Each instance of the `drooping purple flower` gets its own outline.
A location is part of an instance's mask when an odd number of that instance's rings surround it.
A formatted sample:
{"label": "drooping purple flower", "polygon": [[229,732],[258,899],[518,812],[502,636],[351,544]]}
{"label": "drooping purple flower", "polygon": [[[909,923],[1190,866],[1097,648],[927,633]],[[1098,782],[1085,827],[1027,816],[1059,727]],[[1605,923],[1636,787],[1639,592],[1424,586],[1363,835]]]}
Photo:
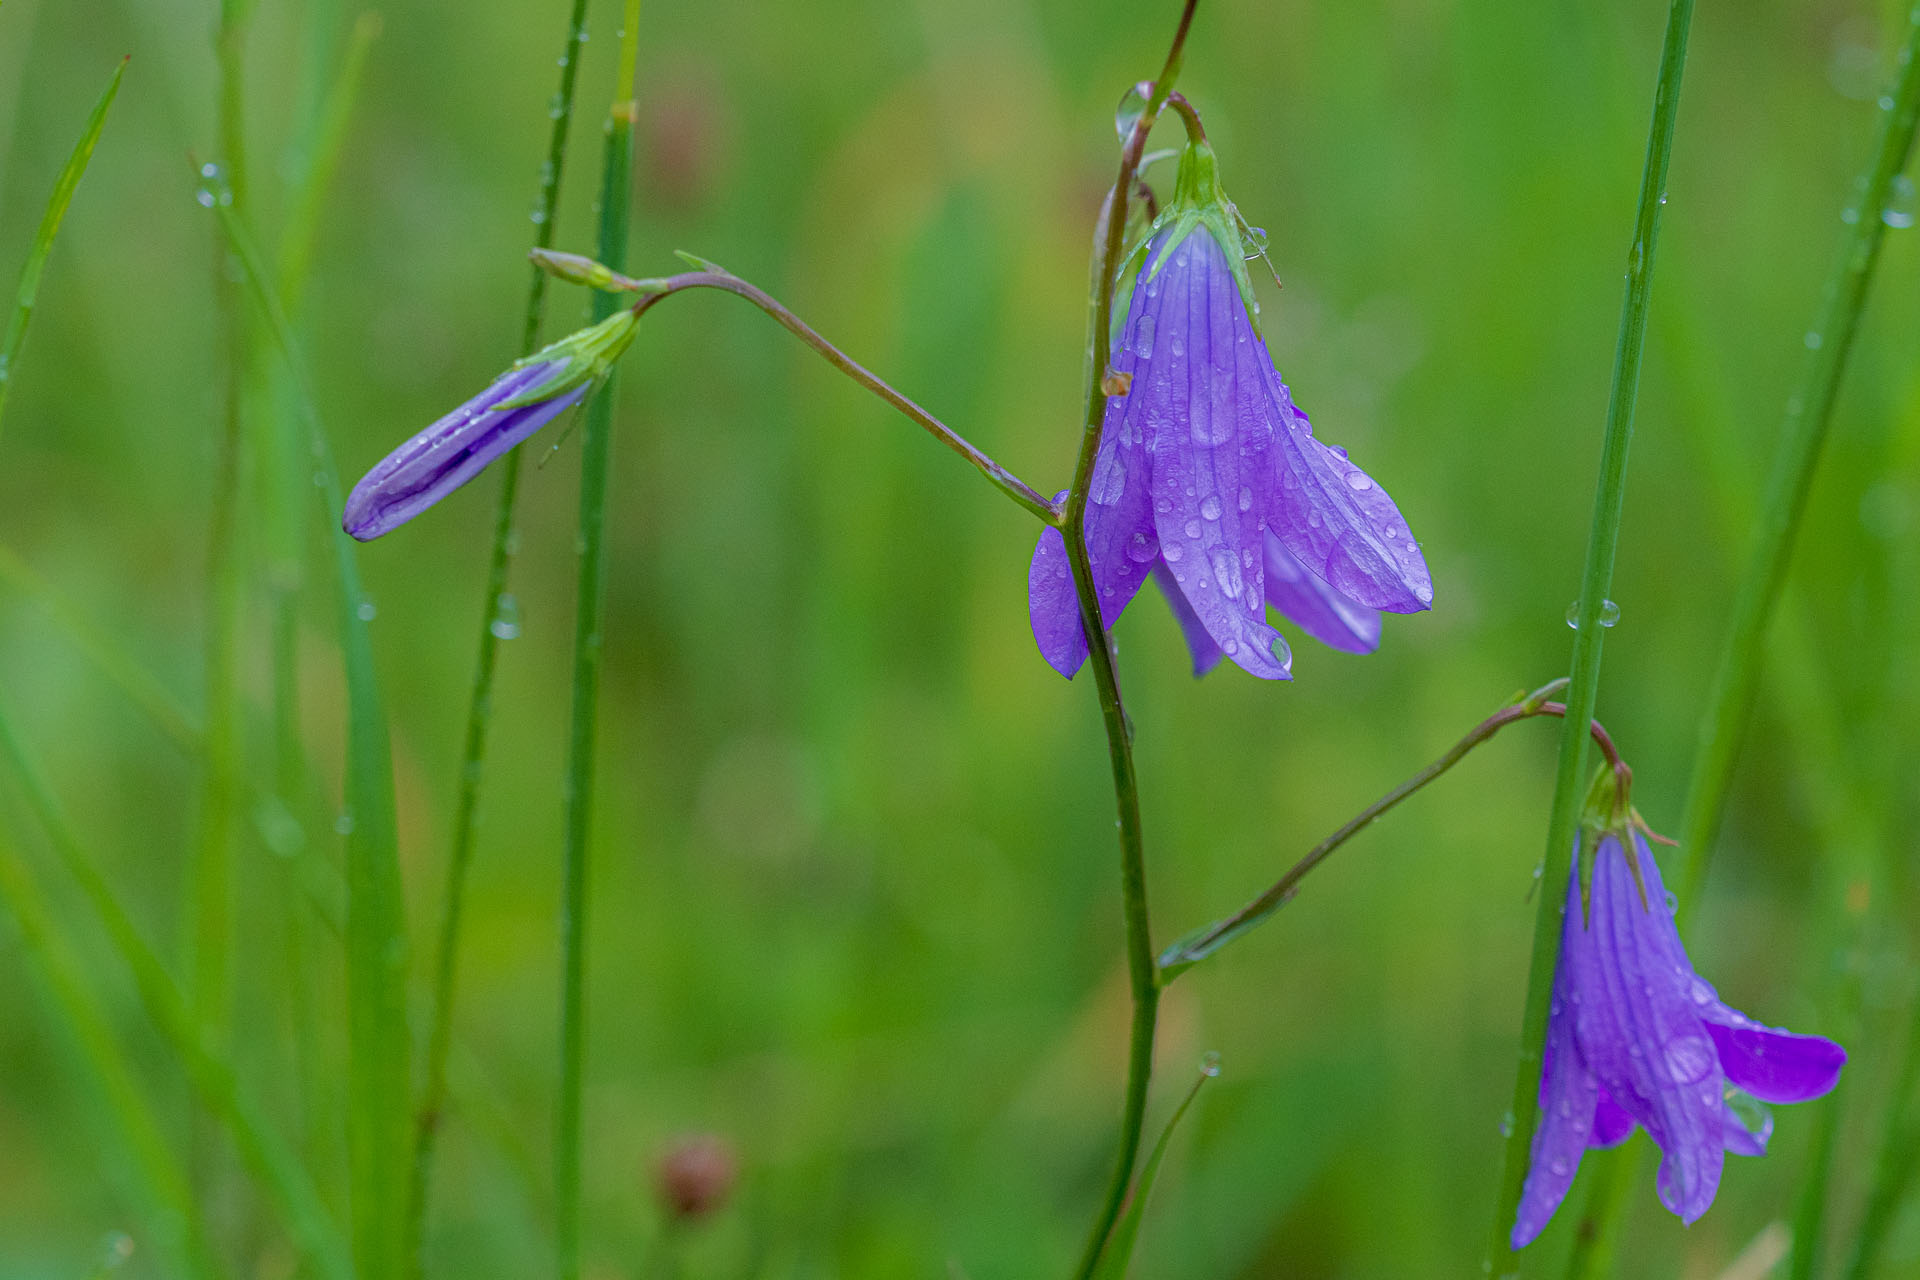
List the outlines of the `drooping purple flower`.
{"label": "drooping purple flower", "polygon": [[363,541],[379,537],[411,520],[477,476],[485,468],[543,426],[580,403],[631,339],[634,315],[622,309],[607,320],[562,339],[512,367],[478,395],[406,441],[374,467],[355,485],[345,504],[341,525],[350,536]]}
{"label": "drooping purple flower", "polygon": [[[1717,1193],[1725,1154],[1762,1155],[1771,1131],[1771,1118],[1747,1102],[1792,1103],[1816,1098],[1834,1087],[1847,1056],[1834,1041],[1763,1026],[1722,1002],[1713,987],[1695,974],[1680,941],[1658,867],[1642,834],[1634,829],[1627,844],[1612,830],[1599,837],[1585,911],[1577,874],[1570,883],[1543,1065],[1540,1123],[1532,1142],[1529,1169],[1510,1242],[1517,1250],[1535,1239],[1563,1201],[1586,1148],[1616,1145],[1640,1124],[1663,1151],[1656,1189],[1663,1204],[1689,1225],[1706,1211]],[[1744,1110],[1757,1112],[1754,1128],[1741,1117]]]}
{"label": "drooping purple flower", "polygon": [[[1251,317],[1236,216],[1220,192],[1210,149],[1189,146],[1174,197],[1140,256],[1110,364],[1129,389],[1107,401],[1101,446],[1090,479],[1085,535],[1103,620],[1110,626],[1150,574],[1158,579],[1187,635],[1198,675],[1226,657],[1258,678],[1288,679],[1291,654],[1264,617],[1269,604],[1333,648],[1366,653],[1379,643],[1379,611],[1414,612],[1430,607],[1433,587],[1423,556],[1390,497],[1340,449],[1320,443],[1279,376]],[[1030,619],[1042,656],[1071,678],[1087,656],[1064,541],[1052,528],[1043,531],[1028,572]]]}

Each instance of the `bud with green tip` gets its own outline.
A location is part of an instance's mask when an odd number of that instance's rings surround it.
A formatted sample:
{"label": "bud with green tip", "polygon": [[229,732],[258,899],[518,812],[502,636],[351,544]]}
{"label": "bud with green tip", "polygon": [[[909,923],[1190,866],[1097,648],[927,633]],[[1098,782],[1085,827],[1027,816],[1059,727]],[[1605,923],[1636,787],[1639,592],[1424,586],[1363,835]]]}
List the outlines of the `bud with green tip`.
{"label": "bud with green tip", "polygon": [[369,471],[349,494],[341,521],[346,532],[362,541],[380,537],[424,512],[470,480],[541,427],[581,403],[631,341],[638,320],[630,310],[623,309],[598,324],[575,333],[516,363],[480,394],[405,442]]}

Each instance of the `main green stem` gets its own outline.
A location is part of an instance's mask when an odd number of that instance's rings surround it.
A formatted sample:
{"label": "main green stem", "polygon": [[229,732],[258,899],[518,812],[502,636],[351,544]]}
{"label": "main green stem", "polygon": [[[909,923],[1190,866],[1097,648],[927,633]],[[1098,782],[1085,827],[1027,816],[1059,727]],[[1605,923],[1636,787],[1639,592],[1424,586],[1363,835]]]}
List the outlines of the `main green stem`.
{"label": "main green stem", "polygon": [[1510,1247],[1510,1234],[1524,1187],[1531,1141],[1536,1125],[1536,1101],[1579,805],[1585,789],[1589,724],[1597,703],[1604,632],[1600,619],[1610,591],[1618,540],[1655,257],[1694,0],[1671,0],[1632,242],[1628,252],[1627,277],[1597,488],[1584,569],[1551,817],[1543,862],[1523,1024],[1498,1201],[1487,1246],[1485,1271],[1489,1275],[1518,1275],[1518,1254]]}
{"label": "main green stem", "polygon": [[1858,187],[1858,200],[1847,209],[1840,255],[1828,281],[1817,321],[1805,338],[1808,350],[1799,381],[1790,396],[1748,566],[1737,593],[1721,660],[1703,716],[1681,831],[1687,857],[1678,913],[1683,931],[1698,903],[1764,657],[1765,637],[1793,549],[1886,228],[1882,213],[1911,151],[1920,117],[1920,3],[1911,10],[1899,58],[1897,82],[1884,115],[1873,158]]}
{"label": "main green stem", "polygon": [[1104,242],[1092,291],[1090,350],[1083,435],[1074,476],[1061,521],[1108,745],[1120,831],[1121,881],[1132,1014],[1119,1146],[1107,1189],[1075,1273],[1080,1280],[1088,1280],[1097,1268],[1128,1192],[1141,1144],[1156,1033],[1160,977],[1153,949],[1147,894],[1144,843],[1130,729],[1122,701],[1111,641],[1102,617],[1085,541],[1085,512],[1106,414],[1113,298],[1128,219],[1127,208],[1149,132],[1173,88],[1197,1],[1186,0],[1169,50],[1145,108],[1124,145],[1117,176],[1104,211]]}
{"label": "main green stem", "polygon": [[[580,1264],[586,936],[589,910],[589,852],[605,589],[605,513],[614,384],[611,373],[587,405],[583,435],[578,533],[580,546],[569,757],[565,788],[566,816],[561,934],[563,957],[559,1090],[555,1160],[557,1270],[560,1280],[578,1280]],[[617,272],[624,264],[628,231],[635,105],[630,97],[614,104],[607,119],[600,207],[598,258]],[[631,94],[636,79],[638,0],[626,0],[620,85]],[[621,304],[617,294],[596,290],[591,311],[596,322],[610,316]]]}
{"label": "main green stem", "polygon": [[[477,835],[478,802],[492,709],[492,695],[500,638],[495,629],[506,597],[515,534],[514,511],[521,454],[516,448],[500,461],[501,485],[491,549],[474,678],[471,688],[434,973],[434,991],[424,1087],[416,1119],[414,1176],[409,1209],[410,1250],[418,1276],[435,1142],[444,1105],[465,891]],[[580,48],[584,42],[587,0],[572,0],[561,59],[561,73],[536,206],[535,241],[544,248],[552,243],[574,99]],[[523,315],[520,349],[523,355],[535,350],[541,333],[548,276],[537,267],[533,268]]]}

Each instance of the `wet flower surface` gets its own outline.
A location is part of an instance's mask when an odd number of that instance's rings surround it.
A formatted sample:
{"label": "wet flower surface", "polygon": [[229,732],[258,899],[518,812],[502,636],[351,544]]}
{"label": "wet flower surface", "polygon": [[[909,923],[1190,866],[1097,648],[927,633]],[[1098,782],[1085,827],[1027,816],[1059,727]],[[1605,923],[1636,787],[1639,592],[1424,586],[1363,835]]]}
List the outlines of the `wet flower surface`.
{"label": "wet flower surface", "polygon": [[632,340],[637,316],[624,308],[602,321],[565,337],[518,362],[475,397],[407,440],[368,472],[347,496],[341,523],[347,533],[362,541],[380,537],[421,514],[470,480],[540,428],[582,402]]}
{"label": "wet flower surface", "polygon": [[[1279,376],[1250,315],[1241,279],[1213,227],[1204,221],[1158,231],[1145,251],[1111,363],[1129,389],[1107,401],[1101,446],[1091,476],[1084,534],[1103,619],[1110,626],[1150,574],[1160,582],[1188,638],[1197,675],[1226,657],[1256,677],[1288,679],[1291,653],[1264,616],[1270,603],[1315,638],[1346,652],[1368,652],[1379,643],[1380,611],[1413,612],[1429,608],[1433,594],[1425,559],[1390,497],[1340,449],[1319,442]],[[1043,657],[1071,678],[1087,655],[1064,539],[1052,528],[1043,531],[1029,570],[1030,620]]]}
{"label": "wet flower surface", "polygon": [[1640,1124],[1663,1151],[1656,1189],[1663,1205],[1690,1224],[1710,1207],[1719,1186],[1725,1154],[1762,1155],[1771,1131],[1771,1118],[1749,1102],[1792,1103],[1816,1098],[1834,1087],[1847,1055],[1834,1041],[1763,1026],[1722,1002],[1714,988],[1695,974],[1682,946],[1655,859],[1638,829],[1625,842],[1609,831],[1596,849],[1589,903],[1583,912],[1578,875],[1571,878],[1545,1052],[1541,1091],[1542,1118],[1532,1144],[1529,1170],[1511,1239],[1516,1250],[1536,1238],[1564,1199],[1586,1148],[1616,1145]]}
{"label": "wet flower surface", "polygon": [[560,414],[578,404],[589,389],[584,383],[551,398],[518,405],[512,402],[553,376],[555,365],[531,364],[510,369],[480,394],[408,440],[366,474],[349,494],[343,514],[343,528],[355,538],[364,541],[382,536],[409,521],[478,475],[485,467]]}

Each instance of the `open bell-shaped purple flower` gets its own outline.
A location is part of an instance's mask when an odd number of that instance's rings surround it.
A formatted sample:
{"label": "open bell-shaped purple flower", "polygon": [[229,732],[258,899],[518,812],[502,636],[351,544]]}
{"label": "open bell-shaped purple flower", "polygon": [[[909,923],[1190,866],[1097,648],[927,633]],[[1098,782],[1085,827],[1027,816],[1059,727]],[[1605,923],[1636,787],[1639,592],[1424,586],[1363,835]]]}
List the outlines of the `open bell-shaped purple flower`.
{"label": "open bell-shaped purple flower", "polygon": [[[1210,147],[1193,143],[1183,156],[1176,194],[1140,253],[1110,365],[1129,387],[1107,402],[1101,445],[1091,475],[1084,534],[1103,619],[1110,626],[1150,574],[1158,580],[1187,636],[1198,675],[1226,657],[1256,677],[1288,679],[1292,657],[1265,617],[1269,604],[1332,648],[1364,653],[1378,646],[1381,610],[1406,613],[1430,608],[1433,586],[1418,545],[1388,494],[1339,449],[1319,442],[1281,380],[1253,321],[1236,215],[1220,192]],[[1087,655],[1063,537],[1052,527],[1043,531],[1028,573],[1030,619],[1042,656],[1060,673],[1071,678]]]}
{"label": "open bell-shaped purple flower", "polygon": [[481,393],[406,441],[370,470],[353,488],[343,508],[342,526],[349,535],[363,541],[377,538],[408,522],[477,476],[482,470],[552,420],[579,404],[631,340],[635,322],[632,312],[623,309],[604,321],[570,336],[515,364]]}
{"label": "open bell-shaped purple flower", "polygon": [[1702,1215],[1716,1196],[1726,1152],[1757,1157],[1765,1152],[1772,1119],[1750,1102],[1791,1103],[1814,1099],[1834,1088],[1847,1055],[1834,1041],[1763,1026],[1722,1002],[1713,987],[1695,974],[1681,943],[1659,869],[1639,828],[1603,831],[1595,851],[1589,897],[1583,910],[1579,875],[1571,877],[1547,1036],[1540,1097],[1543,1110],[1510,1243],[1517,1250],[1537,1237],[1566,1196],[1585,1149],[1621,1143],[1638,1123],[1663,1151],[1656,1187],[1661,1202],[1688,1224]]}

